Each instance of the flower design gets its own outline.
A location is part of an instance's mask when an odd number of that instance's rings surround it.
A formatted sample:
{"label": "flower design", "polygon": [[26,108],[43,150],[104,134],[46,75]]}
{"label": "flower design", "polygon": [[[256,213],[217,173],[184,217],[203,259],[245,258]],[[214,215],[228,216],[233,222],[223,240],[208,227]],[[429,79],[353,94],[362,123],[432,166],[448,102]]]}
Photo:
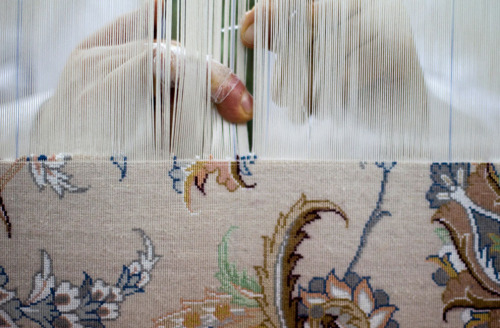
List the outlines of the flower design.
{"label": "flower design", "polygon": [[229,192],[233,192],[240,188],[254,188],[255,184],[249,185],[244,182],[241,176],[251,176],[252,174],[247,165],[254,164],[257,157],[252,155],[241,157],[237,156],[236,161],[216,161],[212,160],[202,161],[198,161],[194,163],[187,163],[178,161],[174,156],[173,168],[167,173],[173,182],[173,189],[179,194],[184,194],[184,201],[188,210],[192,213],[191,204],[191,189],[195,186],[205,196],[205,186],[208,176],[212,174],[216,174],[216,182],[220,185],[225,186]]}
{"label": "flower design", "polygon": [[70,312],[76,309],[80,303],[79,294],[78,288],[76,286],[72,286],[69,282],[62,282],[57,289],[55,293],[54,303],[58,309],[62,312]]}
{"label": "flower design", "polygon": [[443,242],[443,246],[438,255],[429,256],[428,261],[435,263],[440,267],[432,276],[437,285],[445,287],[442,297],[444,318],[447,312],[455,308],[465,308],[462,318],[466,327],[479,327],[484,324],[493,325],[500,325],[500,264],[500,259],[496,254],[500,249],[500,212],[497,207],[500,194],[499,177],[493,164],[480,164],[474,167],[467,164],[432,164],[431,169],[431,178],[433,183],[426,196],[431,208],[437,208],[431,220],[441,223],[445,228],[435,229]]}
{"label": "flower design", "polygon": [[79,193],[87,191],[89,187],[85,188],[75,186],[70,183],[72,176],[62,172],[62,169],[71,157],[63,154],[58,155],[54,155],[49,158],[44,155],[19,158],[11,166],[0,178],[0,218],[4,223],[7,233],[8,238],[12,238],[12,225],[2,196],[2,192],[9,181],[13,179],[16,174],[28,163],[30,172],[34,182],[38,187],[41,192],[48,184],[58,195],[61,200],[64,196],[64,192]]}
{"label": "flower design", "polygon": [[247,326],[251,323],[256,326],[259,322],[258,318],[261,312],[258,308],[258,304],[253,298],[261,296],[260,292],[261,288],[257,281],[246,273],[246,271],[238,272],[237,268],[235,263],[230,263],[228,259],[228,240],[231,233],[237,227],[231,227],[222,239],[222,241],[218,246],[218,261],[219,271],[214,275],[222,285],[217,291],[206,288],[204,294],[204,298],[200,300],[181,300],[181,310],[176,312],[170,313],[154,320],[155,327],[197,328],[206,327],[232,327],[243,321]]}
{"label": "flower design", "polygon": [[120,316],[119,309],[120,305],[127,297],[139,292],[144,292],[144,288],[150,279],[150,272],[159,259],[155,254],[151,240],[139,229],[138,231],[142,236],[145,248],[145,252],[139,252],[139,259],[128,266],[123,266],[126,273],[122,273],[117,284],[113,286],[100,279],[94,280],[86,273],[81,286],[75,286],[65,280],[58,284],[52,270],[52,260],[46,252],[42,250],[42,270],[33,277],[33,289],[27,301],[22,303],[17,297],[15,291],[9,291],[3,288],[8,282],[8,277],[3,268],[0,266],[0,325],[8,327],[17,327],[15,323],[23,317],[37,323],[42,327],[67,328],[104,327],[103,321],[116,320]]}
{"label": "flower design", "polygon": [[71,159],[71,157],[63,154],[54,155],[48,158],[44,155],[36,157],[33,156],[26,159],[29,163],[29,168],[34,181],[41,192],[48,185],[58,194],[60,198],[63,198],[65,191],[73,193],[84,192],[88,190],[88,188],[83,188],[72,185],[69,181],[72,176],[61,171],[67,161]]}
{"label": "flower design", "polygon": [[246,326],[256,326],[259,322],[259,316],[260,310],[255,308],[248,308],[237,305],[232,302],[232,296],[227,294],[217,292],[212,290],[206,289],[204,298],[200,300],[181,300],[181,310],[177,312],[171,313],[154,320],[154,328],[199,328],[222,327],[236,326],[240,323],[244,322]]}
{"label": "flower design", "polygon": [[360,278],[356,273],[348,273],[344,279],[338,279],[333,270],[325,279],[321,278],[313,278],[309,284],[309,289],[299,289],[299,295],[301,298],[298,309],[299,317],[305,320],[304,327],[331,327],[333,323],[340,327],[367,327],[374,328],[397,327],[397,323],[392,318],[393,313],[397,310],[397,307],[389,304],[389,296],[382,290],[373,291],[368,278]]}
{"label": "flower design", "polygon": [[17,327],[17,325],[13,322],[16,321],[21,317],[21,313],[20,309],[21,303],[16,298],[15,300],[16,293],[12,291],[9,291],[3,288],[8,282],[8,277],[5,273],[4,269],[0,266],[0,327]]}
{"label": "flower design", "polygon": [[[309,238],[305,227],[322,218],[320,213],[331,212],[348,226],[348,217],[339,206],[327,200],[308,200],[304,193],[286,214],[281,213],[270,236],[263,236],[263,264],[255,267],[257,279],[248,276],[246,271],[238,272],[236,265],[228,261],[228,237],[235,227],[231,227],[218,246],[218,260],[219,270],[215,275],[222,286],[216,291],[205,289],[205,299],[193,301],[181,301],[182,307],[180,311],[169,313],[155,320],[155,327],[196,328],[207,327],[322,327],[359,328],[364,327],[387,328],[395,328],[400,325],[391,317],[398,308],[390,303],[388,294],[381,290],[373,290],[367,277],[360,278],[353,270],[360,257],[374,226],[391,213],[383,209],[384,197],[389,175],[397,163],[375,163],[383,172],[379,194],[375,207],[364,228],[358,249],[343,279],[338,279],[333,270],[326,278],[314,278],[309,284],[309,289],[299,288],[299,295],[296,297],[296,285],[300,276],[294,272],[297,264],[303,257],[299,252],[299,247],[303,241]],[[203,178],[212,166],[220,168],[215,162],[199,168]],[[182,167],[175,162],[174,169]],[[174,184],[180,182],[180,178],[174,181]],[[189,172],[190,168],[182,172]]]}
{"label": "flower design", "polygon": [[431,178],[433,183],[426,195],[427,200],[430,202],[430,208],[437,208],[453,199],[452,198],[453,194],[459,190],[464,190],[466,187],[466,178],[468,177],[470,170],[470,164],[460,163],[454,163],[450,164],[446,163],[441,164],[436,163],[431,166]]}

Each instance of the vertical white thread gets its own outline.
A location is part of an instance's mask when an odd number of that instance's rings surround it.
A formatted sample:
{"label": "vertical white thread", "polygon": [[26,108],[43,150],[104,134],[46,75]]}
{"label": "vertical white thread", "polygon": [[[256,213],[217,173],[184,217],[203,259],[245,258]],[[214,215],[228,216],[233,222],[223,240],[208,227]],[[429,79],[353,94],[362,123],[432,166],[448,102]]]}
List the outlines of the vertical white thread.
{"label": "vertical white thread", "polygon": [[[309,1],[303,0],[259,0],[255,26],[253,151],[262,158],[281,159],[484,161],[500,158],[500,146],[496,141],[500,135],[500,66],[497,59],[500,23],[495,15],[500,9],[499,1],[491,0],[399,1],[337,0]],[[246,125],[231,125],[221,118],[210,101],[212,60],[219,61],[232,68],[241,80],[245,81],[247,60],[237,27],[248,7],[248,0],[225,0],[161,2],[155,14],[153,0],[89,0],[84,4],[77,0],[4,1],[0,5],[1,28],[0,75],[0,158],[11,158],[32,153],[67,153],[100,156],[123,154],[135,159],[163,159],[175,154],[181,157],[233,158],[235,154],[249,152]],[[175,62],[175,69],[171,70],[171,39],[176,39],[186,58]],[[450,54],[452,1],[455,5],[453,65]],[[154,42],[163,43],[165,55],[153,62]],[[120,17],[125,19],[107,27],[106,33],[90,36]],[[450,124],[454,127],[449,137],[444,132]],[[452,75],[453,93],[447,80]],[[449,119],[450,102],[454,117]],[[154,15],[159,19],[154,30]]]}

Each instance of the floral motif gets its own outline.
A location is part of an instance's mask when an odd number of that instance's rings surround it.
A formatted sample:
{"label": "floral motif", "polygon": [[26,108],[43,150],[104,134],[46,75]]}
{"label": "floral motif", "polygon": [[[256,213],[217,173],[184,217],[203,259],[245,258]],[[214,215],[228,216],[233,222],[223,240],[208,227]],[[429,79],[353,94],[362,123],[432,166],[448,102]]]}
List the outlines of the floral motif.
{"label": "floral motif", "polygon": [[54,155],[49,158],[45,155],[26,157],[21,158],[15,161],[11,166],[0,178],[0,219],[3,221],[7,231],[8,238],[12,237],[12,225],[9,218],[4,201],[1,195],[8,182],[24,167],[26,163],[29,163],[29,169],[34,182],[38,187],[41,192],[48,184],[62,200],[64,196],[64,192],[79,193],[87,191],[89,187],[85,188],[74,186],[68,181],[73,177],[61,171],[65,165],[72,157],[62,154],[58,155]]}
{"label": "floral motif", "polygon": [[380,192],[376,205],[365,226],[358,249],[343,278],[339,280],[333,269],[326,278],[314,278],[307,289],[299,287],[299,296],[294,293],[299,276],[294,270],[299,260],[303,258],[298,249],[302,242],[309,237],[305,229],[310,224],[321,219],[320,212],[332,212],[348,225],[348,217],[339,206],[329,201],[308,200],[304,194],[290,209],[285,215],[281,212],[271,236],[263,236],[263,264],[255,267],[257,280],[249,276],[246,271],[238,272],[236,264],[228,262],[228,237],[236,227],[231,227],[218,246],[218,258],[219,270],[215,275],[222,285],[217,291],[206,289],[204,299],[195,301],[181,301],[182,307],[180,311],[169,313],[155,320],[155,327],[196,328],[223,327],[257,327],[261,328],[290,327],[303,328],[307,327],[384,328],[395,328],[399,326],[393,318],[393,313],[399,309],[390,303],[388,294],[381,290],[373,290],[368,277],[360,277],[353,271],[367,242],[367,238],[378,221],[391,214],[382,209],[383,202],[389,174],[397,163],[376,163],[383,172]]}
{"label": "floral motif", "polygon": [[470,164],[460,163],[455,163],[449,164],[445,163],[441,164],[436,163],[431,166],[431,178],[433,183],[426,195],[427,200],[430,202],[430,208],[438,208],[442,205],[447,203],[451,200],[453,195],[459,190],[466,190],[466,178],[468,177],[470,169]]}
{"label": "floral motif", "polygon": [[221,327],[235,327],[244,322],[244,326],[254,326],[259,323],[259,319],[260,310],[256,308],[248,308],[235,304],[231,295],[206,289],[204,298],[200,300],[181,300],[181,310],[161,317],[155,320],[154,328],[198,328]]}
{"label": "floral motif", "polygon": [[305,194],[299,199],[286,215],[281,212],[272,236],[263,236],[264,244],[263,265],[255,267],[262,290],[262,297],[255,298],[264,315],[265,319],[261,323],[261,327],[294,327],[297,319],[297,307],[300,299],[292,295],[299,276],[293,273],[298,262],[302,257],[297,251],[298,247],[308,236],[304,229],[308,225],[317,220],[321,219],[319,212],[334,212],[348,224],[347,216],[340,207],[329,201],[311,201],[306,199]]}
{"label": "floral motif", "polygon": [[499,177],[493,164],[480,164],[472,168],[469,164],[432,164],[431,169],[431,178],[433,183],[426,196],[431,208],[437,208],[432,220],[440,223],[445,227],[436,230],[443,242],[443,246],[438,255],[429,256],[427,260],[440,266],[432,276],[437,285],[445,287],[442,297],[443,305],[443,317],[449,311],[455,308],[465,308],[462,317],[466,327],[481,327],[485,325],[492,327],[500,327],[500,259],[496,254],[499,248],[500,212],[497,207],[500,194]]}
{"label": "floral motif", "polygon": [[218,246],[218,264],[219,270],[215,275],[221,285],[218,292],[222,292],[231,296],[231,302],[238,305],[253,308],[258,307],[258,303],[254,299],[256,295],[260,295],[261,291],[261,287],[257,281],[249,275],[246,271],[238,272],[236,263],[229,263],[228,246],[228,240],[231,232],[238,228],[233,226],[223,237],[221,242]]}
{"label": "floral motif", "polygon": [[[362,254],[362,250],[366,245],[368,236],[376,224],[385,216],[391,215],[386,211],[382,210],[383,200],[390,172],[395,167],[396,163],[376,163],[377,167],[383,169],[383,176],[376,206],[366,224],[356,254],[351,262],[343,279],[339,281],[333,270],[326,280],[321,278],[314,278],[310,285],[309,290],[300,289],[300,294],[298,298],[293,297],[292,293],[299,276],[293,273],[296,263],[303,257],[297,251],[297,247],[308,236],[303,227],[319,218],[318,212],[331,211],[335,212],[347,222],[347,216],[339,207],[332,203],[326,202],[310,202],[306,200],[305,196],[294,205],[287,215],[281,214],[274,233],[271,237],[264,237],[264,266],[256,268],[263,291],[263,297],[256,299],[267,318],[261,325],[265,327],[380,327],[386,328],[397,327],[398,323],[392,319],[392,315],[397,309],[394,305],[390,305],[388,296],[382,291],[378,291],[374,294],[368,281],[368,277],[362,279],[353,271]],[[324,288],[312,288],[319,282],[324,282]],[[326,289],[327,281],[330,289]],[[280,292],[274,294],[275,289]],[[381,300],[375,303],[375,299]],[[381,295],[385,296],[382,301]]]}
{"label": "floral motif", "polygon": [[48,158],[44,155],[36,157],[29,157],[25,160],[29,163],[29,169],[35,183],[39,188],[40,191],[44,190],[48,184],[60,198],[63,198],[65,191],[73,193],[84,192],[89,188],[83,188],[72,185],[69,181],[72,176],[61,171],[67,161],[71,159],[71,157],[63,154],[54,155]]}
{"label": "floral motif", "polygon": [[205,196],[205,186],[207,179],[210,174],[217,174],[216,180],[219,185],[225,186],[228,191],[232,192],[236,191],[239,187],[246,188],[254,188],[255,184],[248,185],[242,178],[242,176],[251,176],[252,174],[247,165],[254,164],[257,157],[248,155],[241,157],[237,156],[236,161],[216,161],[212,160],[204,161],[198,161],[194,163],[188,163],[179,161],[174,156],[173,168],[167,173],[173,182],[173,189],[179,194],[184,194],[184,201],[188,210],[192,213],[191,204],[191,189],[195,186]]}
{"label": "floral motif", "polygon": [[231,233],[237,227],[231,227],[229,231],[224,235],[221,242],[218,246],[218,261],[219,271],[214,275],[222,285],[217,291],[206,288],[204,298],[200,300],[181,300],[181,310],[173,313],[169,313],[159,318],[154,320],[155,327],[170,328],[198,328],[221,327],[229,327],[242,322],[250,326],[258,324],[259,316],[261,312],[258,308],[258,304],[253,298],[260,296],[261,288],[257,281],[248,275],[246,271],[238,272],[236,264],[228,262],[228,240]]}
{"label": "floral motif", "polygon": [[52,327],[56,328],[69,327],[77,328],[90,327],[104,327],[104,321],[115,320],[119,317],[119,306],[127,297],[139,292],[144,292],[144,287],[149,281],[151,271],[159,258],[154,252],[154,247],[149,237],[144,234],[141,230],[137,230],[142,236],[145,248],[145,252],[139,251],[139,260],[133,262],[129,265],[123,267],[123,272],[115,285],[109,285],[100,279],[94,280],[88,275],[84,273],[84,280],[80,286],[73,285],[69,282],[64,281],[58,284],[52,270],[52,260],[46,252],[42,250],[42,270],[33,277],[33,289],[29,297],[25,302],[21,302],[14,291],[9,291],[4,288],[8,282],[8,277],[4,269],[0,266],[0,326],[17,327],[15,322],[21,319],[26,318],[45,328]]}
{"label": "floral motif", "polygon": [[315,327],[328,327],[332,326],[347,327],[368,327],[372,328],[397,327],[397,323],[391,319],[393,314],[397,309],[395,305],[390,305],[389,300],[389,296],[382,290],[373,291],[368,278],[360,278],[356,273],[349,273],[341,280],[337,278],[333,270],[325,279],[321,278],[316,278],[312,279],[307,290],[301,288],[299,294],[301,301],[298,308],[298,313],[299,317],[306,321],[304,326]]}

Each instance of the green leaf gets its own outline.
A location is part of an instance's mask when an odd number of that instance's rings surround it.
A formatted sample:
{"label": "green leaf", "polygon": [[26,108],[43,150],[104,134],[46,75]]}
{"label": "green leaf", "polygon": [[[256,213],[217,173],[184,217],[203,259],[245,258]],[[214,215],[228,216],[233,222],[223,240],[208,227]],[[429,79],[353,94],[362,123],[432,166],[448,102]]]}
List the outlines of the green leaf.
{"label": "green leaf", "polygon": [[451,244],[452,243],[451,239],[450,234],[446,228],[440,227],[435,229],[435,232],[440,239],[442,241],[443,245]]}
{"label": "green leaf", "polygon": [[494,252],[499,252],[500,254],[500,236],[496,234],[492,233],[487,234],[493,243],[493,244],[491,247],[491,251]]}
{"label": "green leaf", "polygon": [[258,303],[254,300],[243,295],[236,287],[248,290],[254,293],[261,293],[261,288],[257,281],[253,277],[249,277],[245,270],[240,273],[238,272],[236,264],[229,262],[228,255],[228,243],[230,234],[238,227],[232,226],[223,237],[221,242],[218,246],[218,266],[219,270],[215,275],[221,284],[219,290],[232,296],[232,302],[237,305],[249,307],[258,307]]}

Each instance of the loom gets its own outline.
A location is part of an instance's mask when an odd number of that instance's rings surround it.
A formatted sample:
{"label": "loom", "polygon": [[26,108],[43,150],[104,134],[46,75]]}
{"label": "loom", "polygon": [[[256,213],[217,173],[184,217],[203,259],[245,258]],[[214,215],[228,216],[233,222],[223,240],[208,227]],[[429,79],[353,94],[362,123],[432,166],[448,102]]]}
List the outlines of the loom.
{"label": "loom", "polygon": [[[419,0],[203,0],[85,0],[8,0],[0,4],[0,300],[0,327],[281,327],[500,327],[500,177],[498,169],[500,124],[499,2],[492,0]],[[253,121],[237,124],[228,123],[218,112],[228,93],[244,86],[253,96]],[[252,48],[243,40],[250,15],[254,19]]]}

